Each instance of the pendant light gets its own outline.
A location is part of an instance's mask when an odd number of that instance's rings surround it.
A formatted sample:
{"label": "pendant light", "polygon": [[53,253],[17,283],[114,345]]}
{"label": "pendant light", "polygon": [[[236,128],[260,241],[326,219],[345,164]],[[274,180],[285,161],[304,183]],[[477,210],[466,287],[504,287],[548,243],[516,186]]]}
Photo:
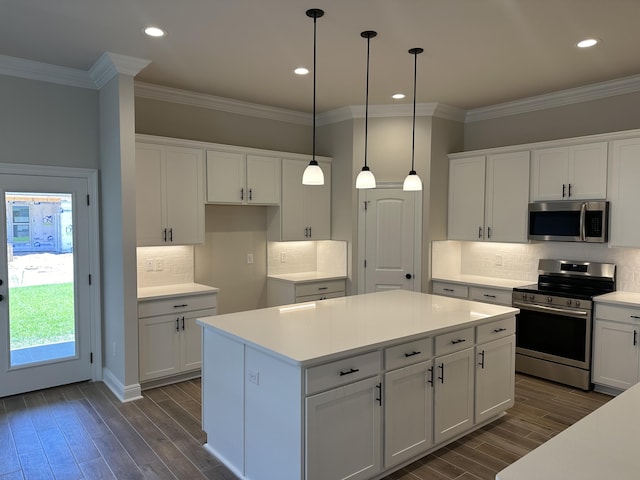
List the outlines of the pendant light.
{"label": "pendant light", "polygon": [[302,181],[303,185],[324,185],[324,175],[315,158],[316,146],[316,20],[324,15],[324,11],[320,9],[310,9],[306,11],[306,16],[313,18],[314,26],[313,59],[313,140],[312,159],[304,171]]}
{"label": "pendant light", "polygon": [[418,191],[422,190],[422,182],[420,178],[417,174],[414,168],[415,142],[415,132],[416,110],[416,92],[417,70],[417,55],[425,51],[421,48],[413,48],[407,51],[414,56],[414,81],[413,104],[413,114],[412,137],[411,169],[404,181],[403,191]]}
{"label": "pendant light", "polygon": [[364,164],[356,179],[356,189],[369,189],[376,188],[376,181],[374,176],[367,164],[368,117],[369,78],[370,39],[378,35],[376,31],[365,31],[361,33],[362,37],[367,39],[367,50],[366,73],[366,92],[365,115],[365,131],[364,138],[365,142],[364,151]]}

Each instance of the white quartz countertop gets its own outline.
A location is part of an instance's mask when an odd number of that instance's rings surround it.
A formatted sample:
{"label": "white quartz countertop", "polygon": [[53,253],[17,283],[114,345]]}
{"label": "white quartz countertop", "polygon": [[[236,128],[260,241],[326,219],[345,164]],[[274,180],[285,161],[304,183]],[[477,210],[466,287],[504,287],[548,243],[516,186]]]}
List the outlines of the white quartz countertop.
{"label": "white quartz countertop", "polygon": [[508,318],[518,313],[518,309],[490,304],[402,290],[394,290],[263,309],[201,318],[197,322],[222,333],[296,365],[308,365],[366,351],[376,347],[474,325],[492,319]]}
{"label": "white quartz countertop", "polygon": [[508,289],[529,285],[536,282],[522,280],[504,279],[498,278],[464,274],[452,274],[445,276],[432,278],[433,281],[456,283],[468,285],[472,285],[482,287],[488,287]]}
{"label": "white quartz countertop", "polygon": [[614,479],[619,480],[634,480],[640,478],[640,456],[637,451],[640,440],[640,383],[610,401],[497,474],[496,480],[565,480],[569,479],[592,480]]}
{"label": "white quartz countertop", "polygon": [[193,294],[216,293],[220,290],[215,287],[194,283],[185,283],[181,284],[176,284],[152,287],[138,288],[137,295],[138,300],[149,300],[169,297],[189,295]]}
{"label": "white quartz countertop", "polygon": [[616,291],[609,293],[594,297],[593,301],[600,303],[605,303],[624,306],[640,307],[640,293],[632,292]]}
{"label": "white quartz countertop", "polygon": [[345,279],[346,275],[328,273],[324,272],[311,271],[309,272],[303,272],[286,274],[268,275],[268,278],[293,283],[305,283],[318,281],[331,280]]}

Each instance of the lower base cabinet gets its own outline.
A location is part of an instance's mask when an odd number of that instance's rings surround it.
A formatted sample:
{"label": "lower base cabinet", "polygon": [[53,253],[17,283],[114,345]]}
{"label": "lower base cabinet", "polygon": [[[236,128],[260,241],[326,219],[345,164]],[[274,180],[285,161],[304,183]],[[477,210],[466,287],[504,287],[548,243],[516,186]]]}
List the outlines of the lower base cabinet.
{"label": "lower base cabinet", "polygon": [[381,444],[382,410],[380,404],[380,377],[377,376],[311,396],[306,398],[306,480],[344,479],[359,480],[370,478],[381,470]]}
{"label": "lower base cabinet", "polygon": [[475,389],[476,393],[475,404],[475,422],[482,422],[513,406],[515,401],[514,397],[515,371],[515,335],[506,337],[476,346],[476,373],[475,378],[476,384]]}
{"label": "lower base cabinet", "polygon": [[597,319],[595,323],[594,340],[594,360],[592,381],[596,384],[621,390],[626,390],[640,381],[640,351],[638,346],[640,327],[640,323],[623,323]]}

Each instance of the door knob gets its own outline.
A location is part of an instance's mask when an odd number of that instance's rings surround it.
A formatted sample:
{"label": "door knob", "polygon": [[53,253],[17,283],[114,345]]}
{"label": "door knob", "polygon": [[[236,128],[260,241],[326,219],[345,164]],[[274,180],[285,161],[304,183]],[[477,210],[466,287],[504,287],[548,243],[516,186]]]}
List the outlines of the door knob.
{"label": "door knob", "polygon": [[412,278],[412,274],[409,273],[408,272],[405,276],[406,279],[410,279]]}

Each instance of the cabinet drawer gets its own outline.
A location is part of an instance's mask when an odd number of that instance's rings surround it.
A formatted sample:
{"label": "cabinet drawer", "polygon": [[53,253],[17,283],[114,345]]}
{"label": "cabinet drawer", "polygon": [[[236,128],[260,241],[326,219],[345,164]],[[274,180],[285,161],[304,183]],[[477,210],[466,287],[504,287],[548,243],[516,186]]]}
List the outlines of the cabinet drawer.
{"label": "cabinet drawer", "polygon": [[435,355],[443,355],[465,349],[473,346],[474,342],[474,327],[470,327],[465,329],[455,331],[450,333],[439,335],[435,337]]}
{"label": "cabinet drawer", "polygon": [[405,343],[391,347],[385,349],[385,367],[387,370],[394,369],[422,361],[429,359],[433,356],[433,347],[432,349],[433,339],[431,337]]}
{"label": "cabinet drawer", "polygon": [[317,392],[360,380],[370,376],[379,374],[381,367],[381,356],[379,351],[369,353],[340,360],[326,364],[306,369],[305,373],[306,377],[306,394],[309,395]]}
{"label": "cabinet drawer", "polygon": [[165,298],[156,300],[144,300],[138,302],[138,317],[144,317],[184,312],[189,311],[216,308],[217,302],[217,294],[202,294],[196,295],[177,296],[169,298]]}
{"label": "cabinet drawer", "polygon": [[515,317],[496,321],[476,327],[477,333],[477,344],[483,343],[507,336],[515,334]]}
{"label": "cabinet drawer", "polygon": [[447,283],[433,282],[433,293],[438,295],[442,295],[461,298],[467,298],[469,291],[468,286],[464,285],[452,284]]}
{"label": "cabinet drawer", "polygon": [[312,295],[302,296],[296,297],[295,303],[300,303],[312,301],[317,301],[334,298],[337,298],[345,296],[345,291],[338,291],[340,292],[326,293],[321,293]]}
{"label": "cabinet drawer", "polygon": [[469,298],[472,300],[503,305],[507,306],[511,306],[512,302],[512,290],[495,289],[479,287],[470,287]]}
{"label": "cabinet drawer", "polygon": [[313,282],[301,284],[297,284],[295,287],[295,296],[298,297],[309,295],[337,292],[345,292],[345,282],[342,278],[341,280],[336,280]]}
{"label": "cabinet drawer", "polygon": [[596,304],[595,313],[596,318],[600,319],[604,319],[622,322],[636,322],[640,321],[640,308],[624,307],[612,306],[610,305]]}

